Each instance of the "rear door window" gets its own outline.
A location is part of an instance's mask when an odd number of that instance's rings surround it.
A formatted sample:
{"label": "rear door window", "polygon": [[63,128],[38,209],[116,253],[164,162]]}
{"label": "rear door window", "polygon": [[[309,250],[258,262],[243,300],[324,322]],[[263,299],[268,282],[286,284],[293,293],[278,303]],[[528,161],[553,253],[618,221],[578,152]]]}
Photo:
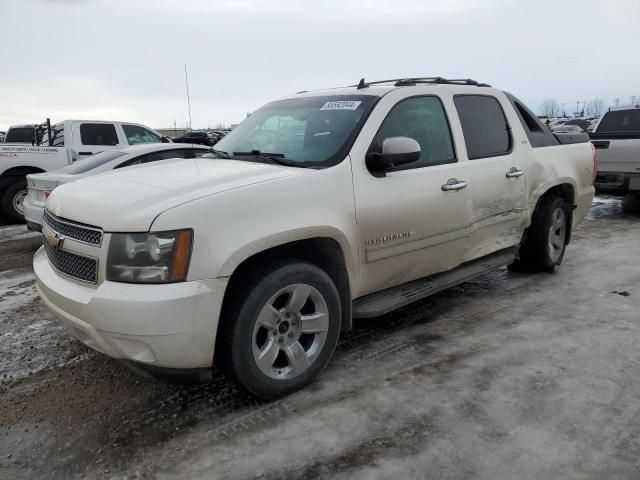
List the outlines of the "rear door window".
{"label": "rear door window", "polygon": [[81,143],[84,145],[99,146],[113,146],[118,145],[118,139],[115,127],[113,124],[101,123],[85,123],[80,126]]}
{"label": "rear door window", "polygon": [[622,133],[635,132],[640,132],[640,109],[631,109],[627,110],[610,111],[605,114],[597,127],[596,132],[601,133],[613,133],[618,132]]}
{"label": "rear door window", "polygon": [[460,119],[469,159],[478,159],[509,154],[512,148],[510,128],[500,104],[496,98],[488,95],[455,95],[454,102]]}
{"label": "rear door window", "polygon": [[163,139],[159,135],[143,127],[137,125],[127,124],[121,124],[126,138],[129,145],[143,144],[148,143],[161,143]]}

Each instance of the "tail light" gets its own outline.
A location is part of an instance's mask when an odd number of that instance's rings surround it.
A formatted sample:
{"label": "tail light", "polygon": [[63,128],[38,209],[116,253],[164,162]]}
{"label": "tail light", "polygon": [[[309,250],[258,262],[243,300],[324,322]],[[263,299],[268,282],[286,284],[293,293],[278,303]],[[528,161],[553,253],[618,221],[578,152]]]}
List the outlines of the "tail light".
{"label": "tail light", "polygon": [[[51,192],[51,190],[45,190],[44,193],[44,198],[47,199]],[[595,152],[594,155],[595,157]]]}
{"label": "tail light", "polygon": [[597,174],[598,165],[596,149],[592,142],[591,145],[592,150],[593,166],[593,173],[592,184],[595,183],[596,178]]}

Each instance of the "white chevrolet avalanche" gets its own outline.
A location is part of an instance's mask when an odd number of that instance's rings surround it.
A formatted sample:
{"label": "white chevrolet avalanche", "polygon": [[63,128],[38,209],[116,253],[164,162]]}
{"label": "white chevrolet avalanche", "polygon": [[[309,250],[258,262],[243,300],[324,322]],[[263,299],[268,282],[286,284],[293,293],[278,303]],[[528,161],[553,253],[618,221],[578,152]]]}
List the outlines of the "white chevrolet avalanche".
{"label": "white chevrolet avalanche", "polygon": [[214,365],[260,398],[276,398],[308,385],[329,363],[341,333],[351,328],[353,318],[375,317],[493,269],[508,265],[522,269],[555,271],[562,260],[572,229],[583,219],[592,202],[595,155],[586,135],[553,135],[515,96],[470,80],[421,78],[361,83],[351,87],[303,93],[268,104],[255,112],[215,146],[214,153],[201,158],[136,167],[101,175],[56,188],[46,202],[43,229],[44,245],[33,258],[38,290],[47,307],[87,346],[158,376],[168,374],[205,377]]}

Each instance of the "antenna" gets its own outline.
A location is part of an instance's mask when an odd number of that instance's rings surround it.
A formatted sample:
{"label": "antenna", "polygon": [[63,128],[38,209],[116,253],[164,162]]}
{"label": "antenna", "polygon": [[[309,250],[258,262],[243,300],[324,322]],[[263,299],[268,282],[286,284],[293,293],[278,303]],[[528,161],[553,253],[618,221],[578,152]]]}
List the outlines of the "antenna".
{"label": "antenna", "polygon": [[185,63],[185,75],[186,91],[188,107],[189,123],[189,130],[193,129],[192,128],[192,123],[190,105],[189,87],[188,80],[187,66]]}

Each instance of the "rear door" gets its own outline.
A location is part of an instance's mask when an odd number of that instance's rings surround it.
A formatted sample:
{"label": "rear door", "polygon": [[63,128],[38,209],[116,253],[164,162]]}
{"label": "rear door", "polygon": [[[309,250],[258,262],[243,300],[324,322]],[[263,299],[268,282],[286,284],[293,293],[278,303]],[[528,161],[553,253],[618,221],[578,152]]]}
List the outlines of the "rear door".
{"label": "rear door", "polygon": [[[409,92],[398,89],[382,98],[366,125],[352,151],[354,187],[359,247],[363,261],[361,272],[363,291],[355,294],[365,294],[453,268],[459,264],[466,249],[470,210],[470,197],[463,181],[463,165],[458,162],[444,105],[437,95],[410,96]],[[411,137],[421,145],[421,158],[417,162],[386,171],[384,176],[377,176],[367,169],[365,162],[367,152],[378,152],[385,137]],[[448,183],[457,187],[450,189],[443,189]]]}
{"label": "rear door", "polygon": [[78,160],[99,152],[125,146],[127,145],[125,139],[119,135],[115,125],[112,123],[76,122],[73,126],[75,143],[74,147]]}
{"label": "rear door", "polygon": [[[521,238],[521,226],[524,209],[525,187],[525,174],[522,155],[519,151],[522,145],[516,145],[512,123],[517,120],[512,108],[508,103],[502,104],[496,96],[484,94],[455,94],[453,100],[463,136],[461,143],[465,146],[459,152],[466,165],[464,174],[469,186],[469,193],[471,201],[471,213],[469,247],[465,260],[468,261],[517,244]],[[510,122],[504,112],[508,109],[513,115]]]}

